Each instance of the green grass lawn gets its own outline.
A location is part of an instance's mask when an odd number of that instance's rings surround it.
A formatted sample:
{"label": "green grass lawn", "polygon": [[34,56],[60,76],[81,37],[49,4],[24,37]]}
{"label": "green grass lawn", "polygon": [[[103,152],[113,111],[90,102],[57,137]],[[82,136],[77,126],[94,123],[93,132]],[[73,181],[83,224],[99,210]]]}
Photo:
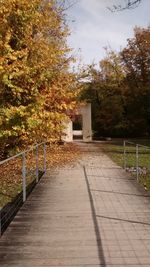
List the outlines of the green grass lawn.
{"label": "green grass lawn", "polygon": [[[129,172],[130,172],[132,167],[136,168],[136,144],[144,145],[145,146],[149,146],[149,148],[147,147],[143,147],[139,146],[139,158],[138,165],[140,170],[139,173],[139,182],[146,188],[144,189],[150,190],[150,139],[131,139],[133,140],[128,140],[134,144],[126,143],[126,166]],[[123,140],[119,139],[114,139],[113,141],[107,142],[102,143],[102,148],[105,153],[118,165],[122,167],[124,166],[124,153]],[[132,175],[136,176],[136,172],[132,172],[131,171]]]}

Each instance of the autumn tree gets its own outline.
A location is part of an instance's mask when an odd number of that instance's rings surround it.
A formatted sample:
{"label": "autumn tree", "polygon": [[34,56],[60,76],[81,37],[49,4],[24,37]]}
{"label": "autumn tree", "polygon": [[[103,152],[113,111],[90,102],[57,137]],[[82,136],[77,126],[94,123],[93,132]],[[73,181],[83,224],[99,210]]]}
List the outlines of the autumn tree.
{"label": "autumn tree", "polygon": [[1,150],[6,151],[8,147],[27,142],[33,143],[47,138],[52,139],[58,138],[62,128],[62,121],[67,118],[68,110],[74,109],[76,92],[78,87],[76,76],[69,72],[69,65],[71,60],[70,51],[66,43],[66,38],[69,33],[64,12],[64,6],[60,5],[56,0],[46,1],[48,0],[7,0],[9,1],[2,0],[0,12],[0,136]]}
{"label": "autumn tree", "polygon": [[140,28],[136,27],[134,31],[134,37],[128,40],[127,48],[126,46],[121,53],[122,60],[126,74],[126,77],[124,82],[125,86],[124,97],[126,98],[127,108],[127,116],[130,123],[130,129],[133,128],[135,133],[143,134],[145,132],[150,133],[150,67],[149,69],[150,63],[150,27],[146,28]]}
{"label": "autumn tree", "polygon": [[106,57],[100,61],[100,66],[99,70],[92,67],[89,72],[89,82],[85,84],[81,97],[85,98],[92,102],[93,120],[93,129],[97,131],[98,135],[109,136],[149,136],[150,132],[150,58],[150,27],[146,28],[140,28],[136,27],[134,31],[134,37],[127,40],[127,45],[121,52],[117,53],[113,51],[107,51]]}
{"label": "autumn tree", "polygon": [[106,57],[100,61],[100,66],[99,70],[95,69],[96,68],[91,67],[89,71],[90,82],[86,84],[84,89],[80,97],[88,99],[92,104],[92,110],[93,130],[98,134],[96,135],[105,136],[111,135],[115,136],[119,135],[122,130],[124,126],[123,122],[124,122],[123,118],[124,114],[124,107],[122,95],[122,85],[124,77],[124,73],[120,57],[118,54],[111,50],[106,50]]}

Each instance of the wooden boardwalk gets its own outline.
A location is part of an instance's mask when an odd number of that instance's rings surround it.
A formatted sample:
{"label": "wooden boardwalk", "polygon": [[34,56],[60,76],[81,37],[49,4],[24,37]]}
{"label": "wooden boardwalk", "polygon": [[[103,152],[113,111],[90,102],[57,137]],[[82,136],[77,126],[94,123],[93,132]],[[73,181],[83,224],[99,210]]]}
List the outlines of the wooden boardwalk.
{"label": "wooden boardwalk", "polygon": [[46,267],[67,266],[71,267],[104,266],[133,266],[150,266],[150,202],[149,195],[137,186],[135,181],[131,180],[124,171],[119,168],[106,156],[99,152],[97,145],[82,145],[85,151],[85,155],[81,161],[73,166],[67,166],[54,172],[48,171],[34,190],[9,227],[0,240],[0,267]]}

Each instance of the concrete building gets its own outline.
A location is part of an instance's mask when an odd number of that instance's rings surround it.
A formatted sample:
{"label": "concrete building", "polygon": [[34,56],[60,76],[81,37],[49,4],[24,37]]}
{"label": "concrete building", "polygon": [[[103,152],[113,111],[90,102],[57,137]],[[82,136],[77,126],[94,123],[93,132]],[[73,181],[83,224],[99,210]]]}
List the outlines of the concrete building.
{"label": "concrete building", "polygon": [[92,141],[92,128],[91,109],[91,104],[89,103],[81,103],[79,107],[76,112],[75,118],[72,122],[71,118],[65,125],[64,135],[62,136],[62,140],[66,142],[71,142],[75,139],[81,139],[86,142],[88,142]]}

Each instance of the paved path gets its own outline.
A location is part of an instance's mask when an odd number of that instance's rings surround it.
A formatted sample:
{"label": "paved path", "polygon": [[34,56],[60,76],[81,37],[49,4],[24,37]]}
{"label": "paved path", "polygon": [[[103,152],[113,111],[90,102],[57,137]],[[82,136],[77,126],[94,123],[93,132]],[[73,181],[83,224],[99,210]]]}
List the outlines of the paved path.
{"label": "paved path", "polygon": [[48,171],[37,186],[3,236],[0,241],[0,267],[53,267],[60,266],[79,267],[112,266],[116,267],[121,266],[150,266],[150,196],[146,192],[136,185],[136,182],[132,179],[120,168],[113,163],[107,156],[100,152],[98,144],[81,144],[85,154],[81,160],[72,166],[67,166],[54,172]]}

